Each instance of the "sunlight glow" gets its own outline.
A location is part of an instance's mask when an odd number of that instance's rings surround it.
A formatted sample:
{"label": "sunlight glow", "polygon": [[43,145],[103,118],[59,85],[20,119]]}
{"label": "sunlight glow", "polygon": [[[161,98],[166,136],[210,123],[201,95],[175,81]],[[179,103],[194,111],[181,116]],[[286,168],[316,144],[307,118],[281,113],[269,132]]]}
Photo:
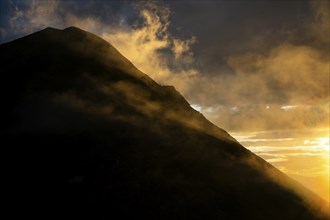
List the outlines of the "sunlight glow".
{"label": "sunlight glow", "polygon": [[330,163],[329,152],[330,145],[329,128],[319,128],[321,129],[303,130],[290,130],[270,131],[252,132],[232,133],[233,136],[248,149],[276,167],[280,170],[298,181],[299,181],[328,201],[330,201],[329,194],[329,167]]}
{"label": "sunlight glow", "polygon": [[323,137],[315,139],[319,141],[318,145],[319,144],[321,146],[323,146],[325,150],[329,151],[330,146],[329,148],[329,142],[330,138],[328,137]]}

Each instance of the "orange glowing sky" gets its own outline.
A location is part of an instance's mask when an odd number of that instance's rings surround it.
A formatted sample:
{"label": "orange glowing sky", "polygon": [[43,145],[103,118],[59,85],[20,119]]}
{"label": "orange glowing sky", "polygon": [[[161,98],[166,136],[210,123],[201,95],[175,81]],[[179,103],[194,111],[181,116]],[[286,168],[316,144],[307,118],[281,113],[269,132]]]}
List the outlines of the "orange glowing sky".
{"label": "orange glowing sky", "polygon": [[258,155],[294,179],[300,182],[329,202],[329,128],[323,128],[325,129],[282,131],[269,131],[249,133],[231,133],[234,137],[250,150]]}

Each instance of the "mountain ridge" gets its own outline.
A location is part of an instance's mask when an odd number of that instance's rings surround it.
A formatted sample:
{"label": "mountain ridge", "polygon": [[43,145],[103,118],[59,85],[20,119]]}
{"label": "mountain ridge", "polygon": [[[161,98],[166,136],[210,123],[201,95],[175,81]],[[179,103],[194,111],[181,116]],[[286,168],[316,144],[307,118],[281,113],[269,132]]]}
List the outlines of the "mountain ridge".
{"label": "mountain ridge", "polygon": [[[62,202],[65,206],[60,209],[83,218],[104,219],[116,217],[130,218],[138,216],[148,219],[199,219],[203,218],[212,219],[326,219],[326,216],[318,216],[315,209],[309,203],[318,200],[317,196],[293,182],[272,166],[243,147],[225,131],[217,127],[208,121],[198,112],[191,108],[188,102],[172,87],[159,85],[146,75],[137,69],[111,45],[97,36],[74,27],[61,30],[49,28],[5,44],[0,45],[1,74],[4,81],[1,90],[1,98],[6,103],[3,138],[11,143],[9,153],[16,163],[14,167],[22,178],[30,180],[19,192],[26,196],[31,196],[29,188],[34,190],[38,198],[47,201],[51,204]],[[288,183],[295,185],[302,193],[298,194],[284,185]],[[43,209],[55,211],[43,203]],[[58,214],[66,216],[61,210]],[[50,211],[46,216],[51,217]],[[28,148],[22,146],[33,146]]]}

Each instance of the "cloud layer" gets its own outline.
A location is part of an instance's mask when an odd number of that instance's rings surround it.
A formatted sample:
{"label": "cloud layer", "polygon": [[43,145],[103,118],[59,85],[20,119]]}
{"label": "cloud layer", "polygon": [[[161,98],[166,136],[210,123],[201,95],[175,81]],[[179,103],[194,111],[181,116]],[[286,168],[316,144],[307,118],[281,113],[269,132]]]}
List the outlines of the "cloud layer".
{"label": "cloud layer", "polygon": [[[74,2],[56,1],[34,1],[17,4],[11,2],[8,22],[6,26],[1,27],[2,39],[8,39],[12,36],[21,36],[49,26],[60,28],[75,26],[96,34],[107,40],[132,62],[135,66],[161,84],[174,85],[188,100],[192,104],[198,105],[202,113],[218,125],[230,130],[236,130],[319,127],[326,126],[329,121],[329,48],[329,3],[325,1],[311,1],[308,5],[310,13],[296,29],[289,29],[282,23],[277,24],[276,31],[266,28],[261,32],[247,35],[245,39],[234,45],[232,41],[227,45],[222,42],[214,47],[227,49],[230,44],[233,52],[225,54],[212,50],[212,45],[205,45],[206,39],[201,39],[197,36],[191,35],[185,38],[172,24],[173,9],[159,2],[149,1],[136,3],[100,2],[96,3],[88,2],[79,4]],[[200,60],[215,60],[219,54],[223,68],[207,67],[197,65]],[[247,25],[253,28],[264,26],[249,17]],[[202,55],[195,49],[205,46],[205,58],[196,57],[195,54]],[[236,29],[239,22],[233,23],[232,28],[228,26],[228,30]],[[211,21],[221,23],[225,18],[220,16],[218,21]],[[285,106],[296,106],[285,111]],[[213,8],[219,7],[220,3],[214,3]],[[265,33],[274,33],[277,38],[273,37]],[[100,9],[99,14],[95,13],[94,9]],[[175,13],[176,19],[181,16]],[[203,7],[199,7],[202,15]],[[220,33],[215,32],[213,37]]]}

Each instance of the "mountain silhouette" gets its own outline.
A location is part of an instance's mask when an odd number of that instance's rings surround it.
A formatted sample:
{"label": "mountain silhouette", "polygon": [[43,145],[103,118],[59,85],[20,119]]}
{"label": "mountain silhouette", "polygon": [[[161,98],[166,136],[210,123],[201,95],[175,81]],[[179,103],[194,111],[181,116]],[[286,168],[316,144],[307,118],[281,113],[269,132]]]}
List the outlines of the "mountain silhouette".
{"label": "mountain silhouette", "polygon": [[234,220],[238,219],[315,220],[327,219],[327,215],[320,206],[324,201],[310,191],[243,147],[225,131],[212,124],[203,115],[191,108],[188,102],[171,86],[159,85],[139,70],[106,41],[92,34],[71,26],[63,30],[48,28],[0,46],[2,121],[3,154],[6,165],[6,204],[15,209],[10,215],[15,219],[20,216],[44,219],[206,219]]}

